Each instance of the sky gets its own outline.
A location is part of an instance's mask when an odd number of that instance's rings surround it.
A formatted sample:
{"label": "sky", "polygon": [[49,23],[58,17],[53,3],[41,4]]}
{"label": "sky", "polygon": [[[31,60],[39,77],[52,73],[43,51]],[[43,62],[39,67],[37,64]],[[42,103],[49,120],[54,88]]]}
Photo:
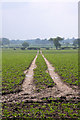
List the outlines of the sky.
{"label": "sky", "polygon": [[2,37],[6,37],[10,39],[32,39],[39,38],[43,39],[47,38],[48,39],[52,37],[54,37],[53,38],[58,36],[66,38],[70,38],[74,37],[77,38],[78,34],[78,1],[73,0],[73,2],[69,0],[69,2],[60,1],[57,0],[57,3],[56,0],[52,1],[48,1],[42,0],[45,2],[36,2],[36,0],[32,0],[31,2],[23,0],[24,2],[5,2],[5,0],[3,0],[2,4],[0,8],[0,12],[2,9],[2,24],[1,22],[2,28]]}

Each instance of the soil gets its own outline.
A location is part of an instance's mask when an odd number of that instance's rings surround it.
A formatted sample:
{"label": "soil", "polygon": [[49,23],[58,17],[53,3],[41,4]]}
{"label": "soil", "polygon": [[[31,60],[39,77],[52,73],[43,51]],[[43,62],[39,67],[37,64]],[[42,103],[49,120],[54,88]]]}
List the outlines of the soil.
{"label": "soil", "polygon": [[77,92],[79,91],[75,89],[74,91],[70,86],[67,85],[63,82],[62,81],[59,75],[55,72],[54,71],[55,69],[44,56],[42,53],[41,51],[41,53],[46,63],[48,68],[48,72],[53,80],[56,84],[56,88],[55,93],[57,92],[59,94],[54,94],[53,92],[52,96],[56,97],[60,97],[64,96],[68,98],[70,97],[70,98],[74,97],[78,97],[79,92]]}
{"label": "soil", "polygon": [[35,86],[33,82],[34,68],[36,68],[37,67],[35,63],[37,57],[39,53],[39,52],[38,50],[37,54],[32,62],[32,63],[29,69],[25,71],[24,70],[25,75],[25,79],[22,85],[22,91],[18,93],[8,94],[2,96],[2,102],[14,103],[24,101],[31,101],[35,102],[38,101],[36,102],[40,101],[38,102],[42,101],[43,98],[48,97],[46,98],[50,97],[55,98],[61,97],[65,97],[67,99],[75,98],[79,98],[78,94],[78,90],[74,89],[76,90],[74,90],[70,87],[62,82],[58,74],[54,72],[55,68],[53,67],[52,66],[44,56],[40,50],[40,52],[42,55],[48,67],[48,70],[45,72],[49,72],[49,73],[51,77],[55,83],[56,84],[55,86],[50,88],[46,88],[46,89],[38,93],[35,92],[36,87]]}

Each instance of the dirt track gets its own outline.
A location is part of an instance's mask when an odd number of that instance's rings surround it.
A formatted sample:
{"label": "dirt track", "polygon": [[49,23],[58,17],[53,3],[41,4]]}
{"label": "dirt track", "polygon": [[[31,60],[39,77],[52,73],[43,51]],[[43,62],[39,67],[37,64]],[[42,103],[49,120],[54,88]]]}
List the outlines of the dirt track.
{"label": "dirt track", "polygon": [[48,97],[54,97],[52,98],[60,97],[64,96],[69,99],[70,98],[74,97],[78,97],[78,92],[73,90],[73,89],[68,86],[62,82],[60,78],[57,73],[54,72],[54,69],[56,68],[52,67],[52,66],[47,60],[42,53],[41,51],[41,53],[48,67],[48,71],[51,77],[54,81],[56,84],[53,88],[47,88],[39,93],[35,93],[35,85],[33,83],[33,79],[34,71],[33,71],[35,67],[37,67],[35,63],[36,59],[38,55],[39,51],[38,52],[31,65],[29,69],[29,70],[24,71],[24,72],[26,76],[22,86],[22,91],[18,93],[3,95],[2,98],[2,102],[11,102],[9,103],[14,102],[19,102],[28,100],[29,102],[29,100],[36,101],[40,101],[43,99],[41,98]]}
{"label": "dirt track", "polygon": [[52,66],[49,62],[44,56],[42,53],[41,51],[41,53],[47,65],[48,69],[48,71],[51,77],[56,84],[56,87],[58,94],[55,94],[51,96],[58,97],[64,96],[68,97],[66,96],[73,97],[75,96],[76,97],[78,93],[79,92],[72,89],[72,88],[67,85],[63,83],[60,77],[57,73],[54,72],[55,68],[53,67]]}
{"label": "dirt track", "polygon": [[35,62],[38,55],[38,52],[32,63],[28,71],[24,71],[24,72],[26,75],[25,79],[22,86],[22,91],[23,89],[24,93],[28,94],[32,94],[30,93],[35,89],[35,85],[34,87],[32,83],[33,82],[33,78],[34,72],[33,73],[34,68],[36,68]]}

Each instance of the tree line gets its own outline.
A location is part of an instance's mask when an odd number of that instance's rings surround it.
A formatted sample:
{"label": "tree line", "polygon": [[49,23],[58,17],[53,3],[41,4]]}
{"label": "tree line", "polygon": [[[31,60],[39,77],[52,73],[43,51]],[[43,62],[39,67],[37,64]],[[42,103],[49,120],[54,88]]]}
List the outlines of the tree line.
{"label": "tree line", "polygon": [[[38,38],[36,39],[36,43],[39,44],[41,43],[45,45],[45,43],[49,42],[48,43],[50,43],[53,44],[56,47],[56,49],[61,48],[61,41],[64,41],[65,42],[66,40],[64,40],[64,38],[60,37],[59,36],[55,38],[49,38],[48,40],[47,39],[42,40]],[[8,38],[2,38],[2,39],[0,38],[0,46],[5,46],[5,45],[9,45],[11,43],[11,40],[8,39]],[[28,43],[27,40],[21,41],[20,40],[17,40],[18,43],[20,41],[21,43],[23,48],[26,48],[29,47],[30,44],[29,44],[29,40],[28,40]],[[78,46],[80,48],[80,38],[77,39],[74,39],[73,44],[74,47],[77,47]],[[67,42],[66,45],[68,46],[69,43]],[[16,41],[16,40],[15,40]]]}

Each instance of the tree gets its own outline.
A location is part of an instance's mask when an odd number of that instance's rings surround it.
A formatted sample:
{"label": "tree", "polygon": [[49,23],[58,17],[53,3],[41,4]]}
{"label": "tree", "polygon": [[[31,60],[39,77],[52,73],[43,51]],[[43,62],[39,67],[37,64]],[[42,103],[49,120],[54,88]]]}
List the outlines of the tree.
{"label": "tree", "polygon": [[53,47],[53,38],[50,38],[49,40],[51,43]]}
{"label": "tree", "polygon": [[53,38],[53,42],[56,48],[57,49],[61,47],[61,44],[58,42],[61,41],[65,38],[58,37],[57,38]]}
{"label": "tree", "polygon": [[25,49],[26,48],[30,45],[26,42],[23,42],[22,45]]}
{"label": "tree", "polygon": [[78,45],[80,49],[80,38],[76,39],[78,40]]}
{"label": "tree", "polygon": [[10,43],[9,39],[6,38],[2,38],[2,45],[9,45]]}
{"label": "tree", "polygon": [[73,46],[76,47],[77,47],[78,43],[78,39],[75,39],[73,42]]}
{"label": "tree", "polygon": [[64,43],[66,44],[66,47],[68,47],[70,43],[68,42]]}

